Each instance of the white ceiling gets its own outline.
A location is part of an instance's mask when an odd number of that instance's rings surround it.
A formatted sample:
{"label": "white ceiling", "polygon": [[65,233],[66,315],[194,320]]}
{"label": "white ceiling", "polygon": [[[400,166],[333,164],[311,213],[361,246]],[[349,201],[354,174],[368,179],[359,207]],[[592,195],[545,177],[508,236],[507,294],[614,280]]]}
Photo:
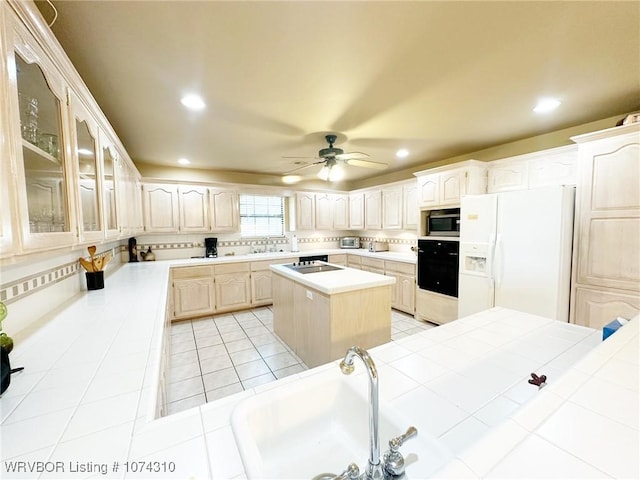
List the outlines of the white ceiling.
{"label": "white ceiling", "polygon": [[[640,2],[455,2],[345,2],[83,1],[53,0],[59,15],[53,30],[135,162],[174,166],[179,157],[187,157],[195,168],[277,174],[296,168],[296,161],[282,156],[314,157],[323,146],[325,133],[337,132],[339,148],[368,153],[371,160],[390,164],[389,171],[402,169],[640,109]],[[208,107],[201,113],[188,112],[180,103],[181,95],[195,91],[204,97]],[[563,103],[556,112],[543,116],[531,112],[537,99],[544,96],[558,97]],[[381,174],[377,171],[348,166],[348,181]],[[410,149],[410,156],[402,161],[393,156],[398,148]],[[54,17],[49,5],[37,3],[47,21]],[[301,170],[312,178],[319,167]]]}

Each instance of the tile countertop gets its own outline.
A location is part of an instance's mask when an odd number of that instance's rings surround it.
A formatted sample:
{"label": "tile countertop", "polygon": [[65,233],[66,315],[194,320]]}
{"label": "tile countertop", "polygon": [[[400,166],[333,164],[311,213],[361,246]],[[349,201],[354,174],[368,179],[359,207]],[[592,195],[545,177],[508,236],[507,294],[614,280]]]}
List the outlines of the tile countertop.
{"label": "tile countertop", "polygon": [[329,295],[383,286],[391,285],[395,283],[395,278],[362,270],[346,267],[339,270],[304,274],[291,269],[283,265],[270,265],[271,271],[302,285],[316,290]]}
{"label": "tile countertop", "polygon": [[173,266],[187,266],[204,264],[231,263],[235,262],[258,261],[285,258],[296,258],[305,256],[320,255],[329,255],[354,254],[359,256],[376,258],[384,260],[396,261],[415,264],[417,261],[417,255],[412,252],[372,252],[362,249],[318,249],[314,250],[291,252],[275,252],[220,256],[215,258],[191,258],[171,261]]}
{"label": "tile countertop", "polygon": [[[638,477],[638,318],[601,343],[599,331],[500,308],[496,308],[369,350],[379,370],[381,400],[403,412],[420,431],[439,437],[456,456],[442,471],[429,473],[439,478],[516,477]],[[244,470],[229,421],[235,406],[247,397],[313,375],[341,375],[337,361],[161,419],[153,420],[169,270],[177,262],[151,262],[125,265],[106,279],[104,290],[88,292],[66,308],[52,313],[50,321],[17,345],[11,355],[12,367],[24,366],[0,400],[2,420],[2,478],[126,478],[178,478],[221,479],[244,478]],[[531,372],[548,375],[547,386],[540,390],[525,382]],[[416,463],[407,470],[416,478],[429,466]],[[359,364],[353,382],[367,382]],[[411,453],[411,440],[401,449]],[[327,464],[328,471],[344,468]]]}

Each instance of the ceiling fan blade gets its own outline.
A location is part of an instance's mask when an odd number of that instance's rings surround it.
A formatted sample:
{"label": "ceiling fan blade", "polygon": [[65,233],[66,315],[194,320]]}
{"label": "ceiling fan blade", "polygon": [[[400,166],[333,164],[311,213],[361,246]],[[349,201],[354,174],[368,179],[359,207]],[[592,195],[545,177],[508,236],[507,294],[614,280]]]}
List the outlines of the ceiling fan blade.
{"label": "ceiling fan blade", "polygon": [[303,156],[281,156],[281,158],[286,159],[317,159],[317,157]]}
{"label": "ceiling fan blade", "polygon": [[359,159],[368,158],[369,156],[368,154],[360,152],[349,152],[347,153],[339,154],[335,156],[335,158],[340,160]]}
{"label": "ceiling fan blade", "polygon": [[379,170],[383,170],[388,168],[388,164],[379,162],[375,162],[367,160],[355,159],[348,159],[344,161],[349,165],[359,167],[370,168]]}
{"label": "ceiling fan blade", "polygon": [[304,169],[318,164],[325,163],[325,162],[326,161],[322,160],[321,161],[309,163],[304,165],[299,166],[293,169],[283,173],[282,175],[288,175],[299,171]]}

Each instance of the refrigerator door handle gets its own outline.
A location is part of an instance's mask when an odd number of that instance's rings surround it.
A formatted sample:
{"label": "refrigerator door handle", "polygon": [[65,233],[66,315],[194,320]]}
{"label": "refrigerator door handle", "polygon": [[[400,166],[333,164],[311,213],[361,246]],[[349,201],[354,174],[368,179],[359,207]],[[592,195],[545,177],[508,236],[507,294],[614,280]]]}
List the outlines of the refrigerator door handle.
{"label": "refrigerator door handle", "polygon": [[497,233],[496,238],[494,253],[494,260],[493,264],[495,283],[495,287],[500,287],[503,277],[503,248],[502,235]]}
{"label": "refrigerator door handle", "polygon": [[494,280],[494,273],[495,251],[495,234],[491,233],[489,237],[489,242],[487,252],[487,269],[486,274],[488,281],[492,284]]}

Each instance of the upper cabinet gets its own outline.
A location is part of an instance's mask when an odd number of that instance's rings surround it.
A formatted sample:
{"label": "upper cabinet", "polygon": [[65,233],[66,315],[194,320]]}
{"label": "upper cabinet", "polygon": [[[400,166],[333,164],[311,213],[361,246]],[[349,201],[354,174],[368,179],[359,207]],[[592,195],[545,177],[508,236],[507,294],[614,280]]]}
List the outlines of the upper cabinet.
{"label": "upper cabinet", "polygon": [[349,229],[353,230],[357,230],[364,229],[365,225],[364,216],[364,194],[361,192],[354,193],[349,193]]}
{"label": "upper cabinet", "polygon": [[438,208],[444,206],[459,206],[461,195],[479,194],[486,193],[487,183],[487,168],[485,163],[473,160],[469,160],[448,166],[436,168],[415,173],[417,180],[417,194],[419,206],[423,208]]}
{"label": "upper cabinet", "polygon": [[418,225],[419,214],[418,201],[418,189],[415,181],[403,185],[403,228],[409,230],[413,229],[417,231]]}
{"label": "upper cabinet", "polygon": [[381,193],[382,195],[382,229],[401,229],[403,226],[403,219],[402,215],[403,207],[403,193],[402,186],[392,186],[394,187],[383,188]]}
{"label": "upper cabinet", "polygon": [[320,230],[329,230],[333,229],[333,195],[326,193],[315,193],[315,229]]}
{"label": "upper cabinet", "polygon": [[39,250],[73,244],[76,240],[73,215],[74,179],[65,147],[68,137],[67,122],[67,85],[54,66],[22,25],[15,20],[6,34],[11,36],[13,50],[8,53],[15,70],[9,72],[10,81],[14,81],[15,90],[8,96],[13,146],[11,156],[15,161],[17,180],[16,196],[19,214],[23,250]]}
{"label": "upper cabinet", "polygon": [[180,185],[178,189],[179,221],[179,227],[182,232],[208,232],[210,228],[209,207],[208,191],[207,187],[185,186]]}
{"label": "upper cabinet", "polygon": [[143,184],[144,208],[144,231],[151,233],[164,233],[231,232],[238,230],[238,197],[235,191],[210,187],[187,185],[161,184]]}
{"label": "upper cabinet", "polygon": [[365,230],[378,229],[382,229],[382,194],[380,189],[364,191],[364,206],[365,226]]}
{"label": "upper cabinet", "polygon": [[234,232],[238,230],[239,226],[239,221],[238,198],[237,192],[231,190],[210,188],[209,191],[211,205],[210,210],[212,215],[211,220],[211,229],[215,232]]}
{"label": "upper cabinet", "polygon": [[296,192],[295,197],[295,205],[296,227],[299,230],[311,230],[315,229],[315,194],[308,192]]}
{"label": "upper cabinet", "polygon": [[[48,28],[39,20],[40,16],[33,2],[1,2],[0,7],[0,93],[3,99],[0,109],[2,172],[0,203],[0,255],[24,254],[92,242],[96,243],[138,230],[134,226],[127,232],[120,227],[125,216],[117,207],[124,204],[141,227],[141,205],[139,192],[123,203],[127,177],[139,180],[139,174],[128,158],[126,165],[121,162],[126,155],[97,104]],[[123,168],[130,174],[120,176]]]}
{"label": "upper cabinet", "polygon": [[333,194],[333,228],[336,230],[349,230],[349,198],[348,194]]}
{"label": "upper cabinet", "polygon": [[97,146],[98,134],[97,122],[93,119],[88,110],[75,95],[70,94],[74,125],[72,157],[74,165],[74,173],[76,184],[79,232],[80,242],[92,242],[100,240],[104,237],[102,215],[102,203],[100,187],[101,183],[101,173],[98,168],[98,150]]}
{"label": "upper cabinet", "polygon": [[577,166],[578,150],[575,145],[571,145],[503,159],[488,163],[488,193],[493,193],[536,188],[553,185],[575,185],[577,178]]}

